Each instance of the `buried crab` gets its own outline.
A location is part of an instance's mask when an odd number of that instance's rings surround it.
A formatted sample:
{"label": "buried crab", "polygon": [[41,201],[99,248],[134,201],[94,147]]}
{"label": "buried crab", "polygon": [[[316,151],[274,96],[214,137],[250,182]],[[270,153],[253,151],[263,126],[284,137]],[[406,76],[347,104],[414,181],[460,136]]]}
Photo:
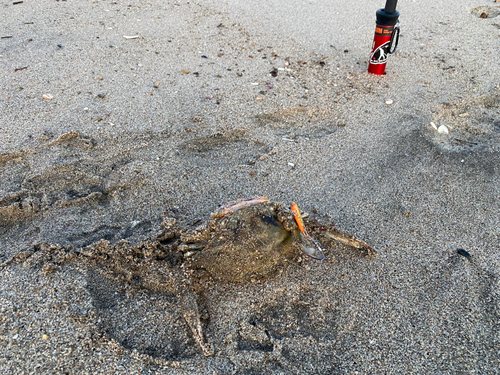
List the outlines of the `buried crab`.
{"label": "buried crab", "polygon": [[[204,356],[214,355],[214,348],[204,334],[197,298],[201,292],[213,282],[219,283],[254,282],[270,277],[283,269],[288,265],[300,263],[301,252],[319,261],[326,258],[319,244],[307,231],[298,206],[294,203],[291,208],[263,197],[256,197],[230,203],[214,212],[206,223],[193,230],[177,229],[175,219],[165,219],[163,231],[156,240],[145,242],[134,248],[123,241],[113,245],[106,241],[101,241],[80,249],[74,249],[70,246],[39,244],[33,249],[19,254],[6,263],[23,263],[27,266],[43,263],[42,272],[51,273],[63,263],[75,262],[100,273],[104,277],[131,287],[174,294],[179,298],[182,314]],[[376,252],[366,243],[331,226],[324,226],[309,221],[308,226],[312,234],[328,237],[372,255]]]}
{"label": "buried crab", "polygon": [[[214,280],[229,282],[246,282],[264,278],[271,275],[283,266],[284,262],[297,262],[299,254],[296,250],[297,246],[306,254],[312,258],[323,261],[326,257],[318,242],[306,231],[302,216],[297,205],[293,203],[290,209],[280,203],[272,202],[264,197],[255,197],[230,203],[222,207],[213,213],[209,221],[194,231],[181,237],[182,244],[177,248],[185,254],[187,269],[206,271]],[[371,247],[362,241],[333,228],[315,228],[315,231],[323,231],[324,235],[348,245],[365,251],[370,254],[376,253]]]}

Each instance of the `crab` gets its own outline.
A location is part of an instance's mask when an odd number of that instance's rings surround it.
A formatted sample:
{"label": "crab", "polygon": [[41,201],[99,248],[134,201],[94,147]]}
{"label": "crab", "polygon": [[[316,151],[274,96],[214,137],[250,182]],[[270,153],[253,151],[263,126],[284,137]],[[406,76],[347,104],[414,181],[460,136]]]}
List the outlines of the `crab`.
{"label": "crab", "polygon": [[[60,264],[71,261],[96,268],[105,277],[134,286],[157,291],[168,291],[179,296],[184,318],[203,354],[208,357],[214,355],[214,348],[204,334],[196,295],[213,283],[231,283],[260,282],[274,275],[291,263],[299,263],[303,254],[319,261],[327,259],[318,242],[307,231],[298,206],[294,203],[289,208],[283,204],[270,201],[265,197],[255,197],[230,203],[214,212],[206,223],[191,231],[176,227],[176,221],[168,218],[164,220],[162,233],[155,239],[134,247],[123,241],[113,245],[103,240],[81,249],[74,249],[70,246],[39,244],[33,249],[19,254],[4,264],[21,263],[28,265],[43,263],[42,272],[47,273],[53,272]],[[376,252],[366,243],[333,227],[310,222],[308,226],[314,235],[329,237],[372,255]]]}
{"label": "crab", "polygon": [[[269,201],[267,197],[255,197],[236,201],[222,207],[212,214],[211,219],[193,232],[181,236],[182,243],[177,249],[183,252],[186,260],[185,268],[196,270],[204,270],[214,279],[221,282],[247,282],[265,278],[273,274],[288,261],[297,262],[300,257],[299,249],[308,256],[317,260],[324,260],[326,257],[318,242],[307,232],[298,206],[294,203],[289,208],[283,204]],[[324,233],[324,235],[348,245],[363,250],[371,255],[376,252],[368,244],[333,227],[328,229],[318,226],[313,230]]]}

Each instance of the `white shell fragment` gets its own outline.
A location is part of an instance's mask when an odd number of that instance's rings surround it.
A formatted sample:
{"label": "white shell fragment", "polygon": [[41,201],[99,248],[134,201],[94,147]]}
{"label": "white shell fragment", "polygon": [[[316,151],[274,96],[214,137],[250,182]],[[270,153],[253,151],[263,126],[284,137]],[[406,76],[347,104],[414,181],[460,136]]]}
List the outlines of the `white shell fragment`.
{"label": "white shell fragment", "polygon": [[46,94],[41,97],[46,100],[51,100],[53,99],[53,95],[49,94]]}
{"label": "white shell fragment", "polygon": [[444,125],[442,125],[437,129],[438,133],[443,134],[447,134],[449,133],[448,128]]}
{"label": "white shell fragment", "polygon": [[386,99],[385,102],[385,104],[389,105],[393,104],[393,100],[391,99]]}
{"label": "white shell fragment", "polygon": [[438,129],[437,125],[433,122],[430,122],[431,127],[435,130],[437,131]]}
{"label": "white shell fragment", "polygon": [[128,36],[124,36],[126,35],[122,36],[126,39],[136,39],[140,37],[138,35]]}

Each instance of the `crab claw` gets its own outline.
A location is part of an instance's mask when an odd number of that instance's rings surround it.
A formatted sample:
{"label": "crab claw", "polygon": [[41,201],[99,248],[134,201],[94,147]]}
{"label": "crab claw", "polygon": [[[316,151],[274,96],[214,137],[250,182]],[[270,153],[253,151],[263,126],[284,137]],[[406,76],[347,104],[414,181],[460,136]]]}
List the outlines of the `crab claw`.
{"label": "crab claw", "polygon": [[301,236],[299,243],[300,248],[309,256],[317,260],[322,260],[326,259],[326,257],[323,252],[317,241],[316,241],[310,237],[306,237],[302,235]]}
{"label": "crab claw", "polygon": [[327,259],[319,245],[313,238],[309,236],[307,232],[299,209],[296,203],[294,201],[291,206],[292,211],[297,225],[300,232],[299,238],[297,242],[302,250],[309,256],[313,258],[318,260],[322,260]]}

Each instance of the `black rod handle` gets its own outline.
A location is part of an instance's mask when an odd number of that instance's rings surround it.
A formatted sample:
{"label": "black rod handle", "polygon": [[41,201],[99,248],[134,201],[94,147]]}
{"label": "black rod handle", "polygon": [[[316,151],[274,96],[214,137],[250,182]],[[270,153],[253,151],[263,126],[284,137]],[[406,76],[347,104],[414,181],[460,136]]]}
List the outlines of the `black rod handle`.
{"label": "black rod handle", "polygon": [[387,0],[385,6],[384,10],[388,13],[392,13],[396,11],[397,0]]}

